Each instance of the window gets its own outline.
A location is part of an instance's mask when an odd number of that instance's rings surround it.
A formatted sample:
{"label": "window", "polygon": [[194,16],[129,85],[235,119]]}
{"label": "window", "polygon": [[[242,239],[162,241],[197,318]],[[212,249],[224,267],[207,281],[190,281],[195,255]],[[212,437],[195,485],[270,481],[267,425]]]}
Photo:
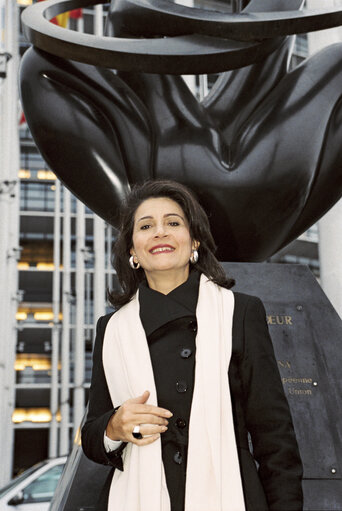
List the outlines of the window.
{"label": "window", "polygon": [[21,182],[20,205],[21,210],[44,211],[54,211],[54,193],[51,187],[51,183]]}
{"label": "window", "polygon": [[52,499],[60,477],[64,467],[63,463],[62,465],[57,465],[48,470],[30,484],[24,489],[23,494],[24,503],[31,503],[48,502]]}
{"label": "window", "polygon": [[0,497],[2,497],[8,493],[10,491],[21,483],[24,479],[28,477],[37,470],[39,470],[44,464],[42,461],[26,470],[21,474],[11,481],[5,486],[0,489]]}

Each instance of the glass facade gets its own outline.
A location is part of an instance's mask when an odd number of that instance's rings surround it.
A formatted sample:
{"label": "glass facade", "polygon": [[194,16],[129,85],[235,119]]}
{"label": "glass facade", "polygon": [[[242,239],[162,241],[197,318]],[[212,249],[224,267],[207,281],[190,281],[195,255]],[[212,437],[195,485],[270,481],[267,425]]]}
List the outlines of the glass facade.
{"label": "glass facade", "polygon": [[20,209],[23,211],[36,211],[53,212],[54,208],[54,185],[50,183],[28,182],[21,182],[20,189]]}
{"label": "glass facade", "polygon": [[[71,445],[75,423],[74,396],[80,372],[83,390],[84,410],[91,376],[91,363],[94,327],[94,284],[95,245],[94,240],[94,214],[85,206],[80,216],[77,209],[77,200],[61,186],[53,173],[45,163],[35,145],[23,115],[20,120],[20,167],[18,174],[20,185],[20,259],[18,263],[20,298],[17,311],[17,341],[15,366],[16,398],[12,419],[15,432],[15,454],[14,473],[37,461],[37,455],[22,445],[39,437],[39,460],[48,457],[52,451],[56,454],[64,454],[70,449],[61,446],[62,427],[67,429],[66,435]],[[111,246],[114,230],[103,223],[104,241],[102,248],[105,286],[110,285],[115,278],[110,263]],[[84,9],[82,20],[70,19],[70,28],[77,30],[81,24],[85,32],[93,34],[94,14],[93,9]],[[50,479],[31,491],[36,503],[48,491],[54,479]],[[19,36],[20,56],[29,47],[21,32]],[[54,424],[57,428],[56,445],[51,446]],[[105,288],[100,298],[105,313]],[[51,402],[57,402],[57,411],[53,415]],[[68,365],[62,362],[68,352]],[[22,2],[18,2],[21,11],[26,5]],[[68,402],[68,408],[63,407],[62,399]],[[67,213],[65,203],[66,199],[69,205]],[[78,331],[81,322],[82,333]],[[83,353],[81,362],[78,356]],[[79,269],[81,255],[82,263]]]}

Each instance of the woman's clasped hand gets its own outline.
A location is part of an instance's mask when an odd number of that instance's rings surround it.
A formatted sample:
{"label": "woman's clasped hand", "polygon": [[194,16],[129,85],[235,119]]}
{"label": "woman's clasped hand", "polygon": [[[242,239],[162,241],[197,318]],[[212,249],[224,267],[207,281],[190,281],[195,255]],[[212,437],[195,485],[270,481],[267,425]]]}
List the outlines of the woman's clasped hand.
{"label": "woman's clasped hand", "polygon": [[[142,395],[125,401],[116,412],[111,416],[106,429],[106,435],[113,440],[133,443],[140,446],[147,445],[153,442],[159,438],[160,434],[165,432],[168,428],[168,419],[173,416],[170,411],[154,405],[145,404],[149,397],[150,391],[145,391]],[[133,430],[135,426],[140,426],[141,439],[133,437]]]}

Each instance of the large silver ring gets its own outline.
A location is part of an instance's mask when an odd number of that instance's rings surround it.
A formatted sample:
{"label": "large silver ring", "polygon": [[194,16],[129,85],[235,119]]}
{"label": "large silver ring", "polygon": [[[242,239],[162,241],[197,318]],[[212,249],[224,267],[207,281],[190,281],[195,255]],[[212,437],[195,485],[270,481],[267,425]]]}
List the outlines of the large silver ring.
{"label": "large silver ring", "polygon": [[134,427],[132,434],[134,438],[139,439],[143,438],[142,434],[140,432],[140,425],[138,425]]}

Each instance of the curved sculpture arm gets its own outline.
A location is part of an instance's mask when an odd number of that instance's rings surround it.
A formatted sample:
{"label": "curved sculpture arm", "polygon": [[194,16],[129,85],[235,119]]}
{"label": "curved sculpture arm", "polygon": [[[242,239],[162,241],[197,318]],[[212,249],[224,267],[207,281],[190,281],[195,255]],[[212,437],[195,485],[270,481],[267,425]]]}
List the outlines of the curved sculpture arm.
{"label": "curved sculpture arm", "polygon": [[117,219],[117,206],[125,196],[131,182],[152,178],[150,173],[153,141],[153,133],[147,110],[135,94],[113,72],[62,60],[32,48],[25,53],[20,70],[21,94],[25,115],[28,120],[32,134],[45,160],[67,187],[94,211],[115,225]]}

